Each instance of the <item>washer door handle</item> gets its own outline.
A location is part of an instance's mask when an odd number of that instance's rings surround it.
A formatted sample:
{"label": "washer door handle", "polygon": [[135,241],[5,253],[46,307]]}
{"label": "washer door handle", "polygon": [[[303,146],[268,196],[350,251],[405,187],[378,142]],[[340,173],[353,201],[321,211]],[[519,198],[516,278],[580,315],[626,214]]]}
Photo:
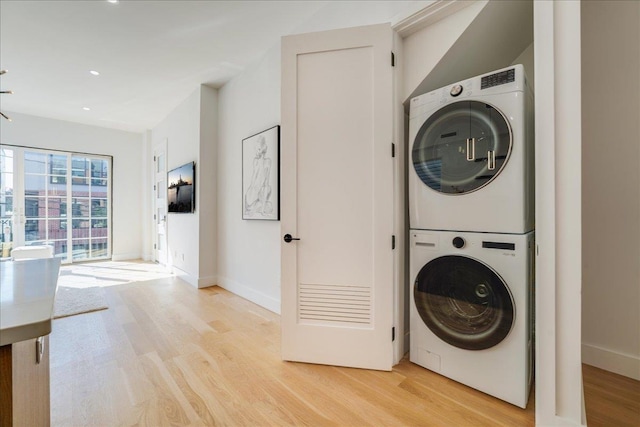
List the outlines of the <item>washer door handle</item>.
{"label": "washer door handle", "polygon": [[300,240],[300,238],[295,238],[290,235],[292,234],[285,234],[283,238],[283,240],[287,243],[289,243],[294,240]]}

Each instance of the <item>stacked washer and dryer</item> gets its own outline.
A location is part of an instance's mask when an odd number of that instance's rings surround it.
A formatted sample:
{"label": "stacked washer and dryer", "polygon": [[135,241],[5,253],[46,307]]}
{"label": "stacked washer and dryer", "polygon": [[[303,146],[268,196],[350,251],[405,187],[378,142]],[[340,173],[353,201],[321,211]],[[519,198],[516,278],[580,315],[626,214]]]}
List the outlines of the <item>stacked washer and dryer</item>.
{"label": "stacked washer and dryer", "polygon": [[533,370],[534,202],[534,172],[533,97],[521,64],[459,82],[411,99],[409,137],[411,148],[409,175],[410,236],[410,271],[412,283],[410,321],[411,331],[410,360],[415,363],[459,382],[523,408],[527,405]]}

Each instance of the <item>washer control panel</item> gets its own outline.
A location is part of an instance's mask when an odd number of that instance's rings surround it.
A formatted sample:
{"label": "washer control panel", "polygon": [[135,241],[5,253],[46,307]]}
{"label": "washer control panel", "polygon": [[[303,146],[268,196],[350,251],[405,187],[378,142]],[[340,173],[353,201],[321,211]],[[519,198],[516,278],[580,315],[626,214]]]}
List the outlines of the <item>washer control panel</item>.
{"label": "washer control panel", "polygon": [[464,247],[466,242],[465,241],[463,238],[458,236],[453,239],[452,243],[454,247],[460,249]]}

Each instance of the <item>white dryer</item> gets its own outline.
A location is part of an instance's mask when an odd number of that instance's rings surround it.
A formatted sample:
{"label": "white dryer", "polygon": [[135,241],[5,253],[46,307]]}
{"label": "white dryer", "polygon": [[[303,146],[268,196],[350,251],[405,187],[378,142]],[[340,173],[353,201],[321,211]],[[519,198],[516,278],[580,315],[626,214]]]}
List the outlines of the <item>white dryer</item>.
{"label": "white dryer", "polygon": [[526,409],[532,379],[533,309],[534,233],[514,235],[501,234],[411,230],[410,235],[410,268],[413,287],[410,298],[410,361],[478,390]]}
{"label": "white dryer", "polygon": [[409,160],[410,229],[428,229],[507,233],[525,233],[534,229],[534,178],[533,95],[527,83],[522,64],[510,67],[450,85],[412,99],[410,105],[409,139],[411,147]]}

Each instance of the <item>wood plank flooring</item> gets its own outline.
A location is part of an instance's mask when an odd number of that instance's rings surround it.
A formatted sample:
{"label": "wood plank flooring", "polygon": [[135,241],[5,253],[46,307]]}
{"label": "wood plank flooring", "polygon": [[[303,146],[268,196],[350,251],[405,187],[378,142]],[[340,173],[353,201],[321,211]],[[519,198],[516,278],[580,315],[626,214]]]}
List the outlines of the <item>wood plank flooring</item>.
{"label": "wood plank flooring", "polygon": [[[55,320],[51,337],[51,405],[53,426],[105,426],[128,425],[166,426],[534,426],[533,392],[527,409],[523,410],[452,381],[404,360],[390,372],[383,372],[286,362],[281,361],[279,316],[218,287],[198,290],[176,278],[162,279],[105,287],[110,309]],[[633,425],[635,404],[625,401],[621,404],[628,409],[624,419]],[[598,397],[600,404],[590,406],[605,415],[610,401]],[[604,426],[610,419],[601,418]]]}
{"label": "wood plank flooring", "polygon": [[583,383],[588,425],[592,427],[627,426],[640,427],[640,381],[635,380],[588,365],[583,365]]}

